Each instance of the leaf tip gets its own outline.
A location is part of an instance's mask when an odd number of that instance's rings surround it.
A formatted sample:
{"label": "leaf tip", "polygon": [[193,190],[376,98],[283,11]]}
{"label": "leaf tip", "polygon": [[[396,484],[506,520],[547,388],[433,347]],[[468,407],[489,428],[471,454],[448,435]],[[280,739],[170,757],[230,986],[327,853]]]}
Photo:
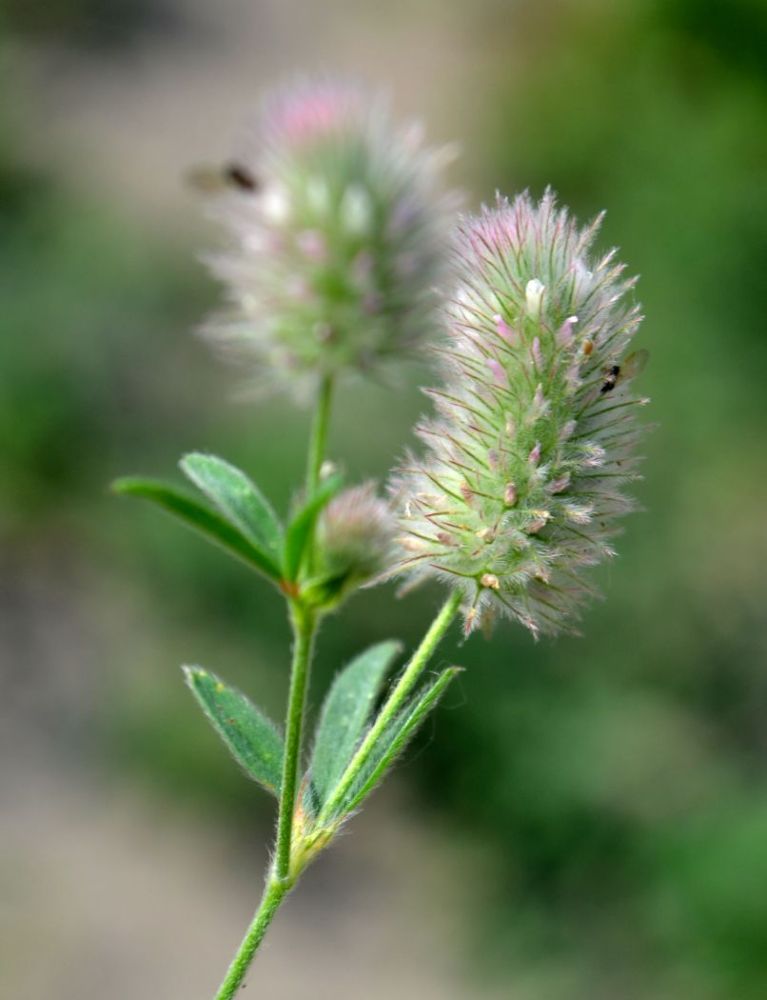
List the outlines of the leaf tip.
{"label": "leaf tip", "polygon": [[132,491],[136,481],[133,477],[119,477],[108,483],[108,491],[114,495],[120,496],[123,495],[129,495]]}
{"label": "leaf tip", "polygon": [[398,639],[391,639],[385,640],[380,644],[388,649],[392,658],[401,654],[404,650],[405,646],[404,642]]}
{"label": "leaf tip", "polygon": [[196,682],[204,681],[209,676],[206,670],[198,666],[182,665],[181,669],[184,675],[185,681],[190,687],[194,687]]}
{"label": "leaf tip", "polygon": [[201,461],[207,457],[203,452],[193,451],[185,454],[179,459],[178,466],[185,475],[189,475]]}

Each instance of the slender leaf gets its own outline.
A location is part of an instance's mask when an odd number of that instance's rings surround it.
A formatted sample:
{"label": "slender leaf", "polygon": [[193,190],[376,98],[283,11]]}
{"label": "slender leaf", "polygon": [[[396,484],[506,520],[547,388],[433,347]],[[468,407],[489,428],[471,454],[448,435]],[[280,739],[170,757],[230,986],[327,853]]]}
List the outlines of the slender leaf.
{"label": "slender leaf", "polygon": [[255,546],[233,525],[216,512],[196,499],[173,487],[158,481],[138,478],[123,478],[112,483],[112,489],[116,494],[142,498],[152,502],[176,516],[183,522],[273,580],[279,581],[281,574],[277,561]]}
{"label": "slender leaf", "polygon": [[342,775],[363,735],[377,695],[386,674],[402,647],[399,642],[390,640],[375,645],[352,660],[336,677],[325,699],[316,734],[310,768],[311,779],[318,800],[318,807],[322,806]]}
{"label": "slender leaf", "polygon": [[433,709],[449,684],[462,668],[450,666],[423,687],[420,694],[416,695],[385,730],[345,801],[341,810],[342,815],[351,812],[370,794],[405,747],[429,712]]}
{"label": "slender leaf", "polygon": [[226,519],[234,523],[255,546],[266,551],[273,559],[278,560],[282,544],[282,527],[270,504],[257,487],[242,470],[213,455],[192,453],[182,459],[180,466],[185,475],[202,491]]}
{"label": "slender leaf", "polygon": [[227,685],[214,675],[199,667],[183,667],[186,681],[204,713],[235,759],[249,777],[277,796],[280,790],[283,755],[283,741],[274,724],[240,692]]}
{"label": "slender leaf", "polygon": [[308,543],[318,516],[322,510],[339,490],[342,484],[341,476],[333,475],[325,481],[311,499],[293,518],[288,528],[285,541],[284,560],[284,569],[286,578],[291,581],[296,579]]}

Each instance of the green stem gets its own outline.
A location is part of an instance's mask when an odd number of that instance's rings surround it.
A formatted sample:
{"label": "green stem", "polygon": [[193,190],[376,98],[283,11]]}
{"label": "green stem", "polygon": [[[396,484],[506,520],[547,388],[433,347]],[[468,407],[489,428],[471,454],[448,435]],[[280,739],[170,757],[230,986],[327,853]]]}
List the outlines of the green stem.
{"label": "green stem", "polygon": [[[285,729],[285,748],[275,850],[274,871],[277,880],[284,881],[290,879],[290,868],[293,821],[295,809],[307,689],[318,617],[316,613],[303,607],[299,600],[290,601],[291,623],[294,637],[293,654]],[[332,378],[326,374],[321,380],[309,440],[306,487],[307,500],[316,492],[327,441],[333,386]]]}
{"label": "green stem", "polygon": [[368,733],[345,770],[333,794],[324,806],[318,818],[318,825],[329,820],[334,814],[343,801],[380,737],[400,710],[422,674],[435,651],[457,614],[461,601],[461,592],[455,589],[447,599],[391,692]]}
{"label": "green stem", "polygon": [[274,870],[276,880],[287,884],[290,879],[290,861],[293,821],[296,799],[307,688],[317,623],[316,614],[303,608],[298,602],[291,602],[291,620],[294,637],[293,652],[285,731],[285,747],[279,808]]}
{"label": "green stem", "polygon": [[266,885],[259,907],[215,997],[215,1000],[231,1000],[241,985],[256,951],[284,897],[289,890],[287,884],[271,880]]}
{"label": "green stem", "polygon": [[[294,644],[286,727],[286,743],[279,811],[277,841],[273,875],[267,883],[259,906],[214,1000],[231,1000],[241,985],[257,950],[279,906],[292,887],[295,875],[290,872],[292,830],[307,687],[317,621],[314,614],[305,610],[298,602],[291,603],[291,619],[294,631]],[[322,811],[319,821],[326,820],[347,793],[381,734],[403,705],[458,612],[462,595],[454,590],[445,602],[388,698],[371,729],[347,768],[335,794]]]}
{"label": "green stem", "polygon": [[[278,812],[277,833],[273,866],[258,909],[214,1000],[230,1000],[241,985],[264,935],[284,897],[290,890],[297,876],[291,869],[291,853],[298,786],[307,689],[319,616],[296,599],[289,602],[293,641],[292,661],[285,730],[285,749]],[[332,398],[332,379],[326,375],[321,382],[310,437],[307,466],[306,490],[308,499],[316,492],[325,451]]]}
{"label": "green stem", "polygon": [[333,381],[331,375],[324,375],[320,384],[310,438],[307,464],[306,485],[307,500],[311,498],[316,491],[320,477],[320,472],[324,458],[327,438],[333,391]]}

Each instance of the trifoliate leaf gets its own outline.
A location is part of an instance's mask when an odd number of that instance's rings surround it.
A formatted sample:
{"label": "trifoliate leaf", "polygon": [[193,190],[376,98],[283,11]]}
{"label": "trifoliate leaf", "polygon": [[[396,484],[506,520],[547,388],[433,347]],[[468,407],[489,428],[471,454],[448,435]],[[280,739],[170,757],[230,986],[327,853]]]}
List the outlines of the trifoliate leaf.
{"label": "trifoliate leaf", "polygon": [[422,689],[396,717],[384,731],[344,800],[340,811],[341,815],[351,812],[370,794],[396,760],[429,712],[434,708],[450,682],[461,671],[461,667],[451,667],[443,671],[427,684]]}
{"label": "trifoliate leaf", "polygon": [[135,478],[121,478],[112,483],[112,491],[120,495],[133,496],[151,501],[177,517],[188,526],[194,528],[210,540],[216,543],[274,581],[279,581],[281,577],[279,565],[270,554],[255,545],[234,525],[208,506],[176,488],[155,480]]}
{"label": "trifoliate leaf", "polygon": [[182,459],[180,466],[185,475],[196,485],[225,517],[236,525],[255,546],[265,550],[273,559],[278,559],[282,544],[282,526],[268,501],[244,472],[212,454],[191,453]]}
{"label": "trifoliate leaf", "polygon": [[276,796],[280,793],[283,757],[283,741],[275,726],[245,695],[221,681],[218,677],[199,667],[183,667],[186,681],[206,716],[235,759],[250,777]]}
{"label": "trifoliate leaf", "polygon": [[352,660],[336,677],[325,699],[316,733],[310,768],[310,775],[318,806],[322,806],[342,775],[363,735],[376,698],[386,674],[402,647],[400,643],[390,640],[373,646]]}

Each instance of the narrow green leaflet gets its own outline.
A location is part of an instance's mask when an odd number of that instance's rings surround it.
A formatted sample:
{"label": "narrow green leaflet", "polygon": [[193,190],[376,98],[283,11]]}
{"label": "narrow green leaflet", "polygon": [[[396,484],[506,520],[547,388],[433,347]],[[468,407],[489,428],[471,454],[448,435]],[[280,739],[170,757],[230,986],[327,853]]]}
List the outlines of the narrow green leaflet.
{"label": "narrow green leaflet", "polygon": [[291,521],[286,534],[283,563],[286,578],[292,581],[296,579],[308,543],[316,520],[322,510],[339,490],[342,484],[341,476],[335,475],[326,480],[311,499],[296,515]]}
{"label": "narrow green leaflet", "polygon": [[255,545],[232,524],[215,511],[196,499],[173,487],[158,481],[139,478],[123,478],[115,481],[111,488],[116,494],[137,497],[151,501],[177,517],[188,526],[193,528],[268,577],[277,582],[281,579],[280,567],[275,559]]}
{"label": "narrow green leaflet", "polygon": [[462,668],[452,667],[446,669],[425,685],[422,689],[400,713],[383,733],[339,811],[342,815],[351,812],[370,794],[405,747],[429,712],[433,709],[449,684]]}
{"label": "narrow green leaflet", "polygon": [[384,678],[402,647],[399,642],[390,640],[375,645],[352,660],[336,677],[325,699],[316,733],[310,768],[310,773],[319,808],[323,805],[332,789],[336,786],[362,737]]}
{"label": "narrow green leaflet", "polygon": [[282,545],[282,526],[268,501],[253,482],[241,470],[213,455],[192,453],[181,459],[180,466],[185,475],[199,488],[221,513],[224,517],[233,522],[255,546],[264,550],[274,559],[278,560]]}
{"label": "narrow green leaflet", "polygon": [[185,679],[204,713],[235,759],[248,776],[278,797],[280,791],[283,755],[283,740],[272,722],[240,692],[224,683],[214,675],[199,667],[183,667]]}

